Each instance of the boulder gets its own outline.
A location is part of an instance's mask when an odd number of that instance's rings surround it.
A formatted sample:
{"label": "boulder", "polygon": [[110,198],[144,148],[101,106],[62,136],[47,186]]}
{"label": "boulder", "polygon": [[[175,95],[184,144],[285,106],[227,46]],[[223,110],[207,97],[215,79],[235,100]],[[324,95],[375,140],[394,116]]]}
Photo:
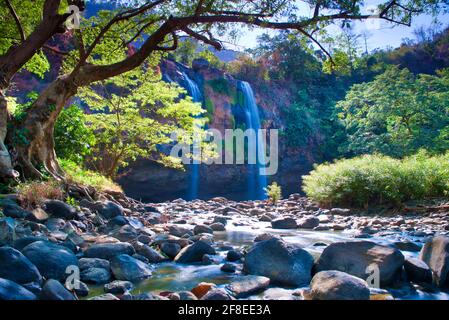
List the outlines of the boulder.
{"label": "boulder", "polygon": [[143,280],[151,277],[152,274],[151,269],[148,265],[128,255],[122,254],[111,259],[111,268],[114,275],[117,280],[122,280],[134,282]]}
{"label": "boulder", "polygon": [[406,273],[409,280],[415,283],[420,284],[432,283],[432,272],[429,266],[423,261],[419,259],[415,258],[407,258],[404,263],[404,268]]}
{"label": "boulder", "polygon": [[167,258],[162,255],[161,253],[147,245],[139,243],[134,243],[134,247],[137,253],[145,257],[151,263],[158,263],[162,262],[167,261]]}
{"label": "boulder", "polygon": [[78,267],[78,259],[72,251],[63,246],[52,243],[48,241],[38,241],[30,244],[23,249],[23,253],[38,269],[41,275],[48,279],[64,280],[69,274],[67,267]]}
{"label": "boulder", "polygon": [[212,224],[211,223],[210,227],[213,231],[222,232],[222,231],[226,231],[225,225],[219,222],[217,222]]}
{"label": "boulder", "polygon": [[220,270],[227,273],[235,273],[237,269],[236,265],[235,265],[231,263],[226,263],[221,266]]}
{"label": "boulder", "polygon": [[218,288],[217,289],[213,289],[211,290],[201,298],[201,300],[210,301],[223,301],[234,300],[233,297],[228,294],[224,289]]}
{"label": "boulder", "polygon": [[103,284],[108,283],[111,279],[111,274],[109,270],[108,269],[91,267],[93,268],[88,268],[81,271],[80,275],[81,281],[86,282],[84,283],[99,284]]}
{"label": "boulder", "polygon": [[120,300],[119,298],[114,295],[110,293],[106,293],[106,294],[101,295],[90,298],[89,300],[96,301],[116,301]]}
{"label": "boulder", "polygon": [[312,269],[314,261],[313,257],[306,251],[297,245],[289,244],[278,238],[272,238],[268,240],[256,243],[248,252],[245,257],[244,266],[244,271],[250,274],[268,277],[274,283],[286,286],[298,287],[306,285],[310,282]]}
{"label": "boulder", "polygon": [[196,235],[204,233],[211,234],[213,234],[213,229],[211,227],[203,225],[196,225],[193,230],[194,234]]}
{"label": "boulder", "polygon": [[399,278],[405,258],[399,250],[367,241],[349,241],[333,243],[326,247],[317,262],[316,267],[316,272],[331,270],[335,270],[342,271],[362,279],[367,279],[373,272],[373,267],[379,267],[380,276],[380,284],[383,286],[388,286],[394,283]]}
{"label": "boulder", "polygon": [[320,222],[320,220],[316,217],[308,217],[301,219],[298,223],[298,227],[302,229],[313,229],[319,226]]}
{"label": "boulder", "polygon": [[235,262],[240,260],[242,258],[242,254],[239,252],[235,250],[231,250],[227,252],[227,254],[226,259],[231,262]]}
{"label": "boulder", "polygon": [[110,243],[94,244],[84,252],[85,257],[90,258],[97,258],[109,260],[118,255],[124,254],[133,255],[135,252],[135,250],[131,244],[122,242],[116,243]]}
{"label": "boulder", "polygon": [[91,268],[102,268],[108,270],[110,269],[110,263],[108,260],[96,258],[81,258],[79,261],[79,266],[80,270],[83,270]]}
{"label": "boulder", "polygon": [[280,218],[272,220],[271,223],[273,229],[296,229],[298,226],[296,220],[292,218],[286,217],[288,218]]}
{"label": "boulder", "polygon": [[212,283],[201,282],[203,283],[199,283],[196,287],[191,290],[191,293],[195,295],[199,300],[211,290],[217,287],[216,286],[216,285]]}
{"label": "boulder", "polygon": [[161,244],[160,248],[163,253],[167,255],[170,259],[174,259],[181,250],[181,246],[180,245],[176,243],[165,242]]}
{"label": "boulder", "polygon": [[394,245],[396,248],[402,251],[419,252],[422,248],[422,246],[410,241],[405,241],[403,242],[395,242]]}
{"label": "boulder", "polygon": [[9,203],[4,204],[3,207],[3,213],[6,217],[10,217],[16,219],[26,219],[31,217],[32,213],[26,210],[25,210],[18,205],[17,204],[8,202]]}
{"label": "boulder", "polygon": [[10,280],[0,278],[0,300],[36,300],[36,295],[18,284]]}
{"label": "boulder", "polygon": [[123,242],[128,242],[133,240],[137,238],[138,234],[137,230],[131,226],[129,225],[124,225],[117,230],[113,232],[112,231],[112,236]]}
{"label": "boulder", "polygon": [[205,254],[214,255],[216,254],[215,249],[211,246],[205,242],[200,240],[191,245],[188,246],[182,249],[175,258],[174,261],[178,263],[190,263],[201,262],[203,257]]}
{"label": "boulder", "polygon": [[105,285],[104,286],[104,290],[106,293],[117,294],[124,294],[132,290],[134,286],[132,282],[128,281],[123,281],[117,280],[112,282]]}
{"label": "boulder", "polygon": [[41,241],[47,241],[49,240],[45,237],[39,236],[28,236],[15,240],[13,243],[13,247],[18,250],[21,251],[28,245],[34,242]]}
{"label": "boulder", "polygon": [[250,276],[244,276],[240,278],[236,281],[226,286],[226,288],[234,297],[238,299],[247,297],[253,294],[263,291],[268,288],[270,283],[270,279],[266,277],[260,276],[254,276],[248,275]]}
{"label": "boulder", "polygon": [[124,214],[124,210],[123,207],[116,203],[111,201],[104,201],[106,202],[100,204],[99,207],[98,211],[103,217],[107,219],[111,219]]}
{"label": "boulder", "polygon": [[227,225],[228,221],[226,217],[222,216],[215,216],[213,220],[213,223],[220,223],[224,225],[225,226]]}
{"label": "boulder", "polygon": [[41,284],[42,280],[41,273],[40,275],[39,271],[33,263],[21,253],[17,250],[10,247],[0,247],[0,278],[7,279],[15,282],[19,284],[36,283]]}
{"label": "boulder", "polygon": [[433,279],[436,285],[440,287],[447,287],[449,284],[449,237],[443,236],[439,236],[433,238],[426,242],[420,253],[419,258],[427,264],[431,269],[433,273]]}
{"label": "boulder", "polygon": [[12,245],[15,240],[16,240],[16,236],[15,229],[17,225],[16,221],[12,218],[11,217],[8,217],[4,218],[0,218],[0,245]]}
{"label": "boulder", "polygon": [[186,235],[186,234],[190,236],[191,235],[193,235],[193,233],[190,229],[172,225],[172,226],[169,227],[169,234],[178,237],[182,237]]}
{"label": "boulder", "polygon": [[49,214],[50,216],[55,218],[70,219],[74,219],[76,216],[76,211],[73,207],[62,201],[58,200],[48,200],[44,202],[44,208],[45,212]]}
{"label": "boulder", "polygon": [[310,297],[314,300],[370,300],[370,292],[369,288],[364,280],[340,271],[323,271],[316,274],[313,278],[310,285]]}
{"label": "boulder", "polygon": [[76,300],[75,296],[63,286],[60,282],[53,279],[49,279],[45,284],[39,296],[40,300]]}
{"label": "boulder", "polygon": [[198,299],[192,292],[186,291],[182,291],[178,293],[180,300],[185,301],[191,301],[198,300]]}

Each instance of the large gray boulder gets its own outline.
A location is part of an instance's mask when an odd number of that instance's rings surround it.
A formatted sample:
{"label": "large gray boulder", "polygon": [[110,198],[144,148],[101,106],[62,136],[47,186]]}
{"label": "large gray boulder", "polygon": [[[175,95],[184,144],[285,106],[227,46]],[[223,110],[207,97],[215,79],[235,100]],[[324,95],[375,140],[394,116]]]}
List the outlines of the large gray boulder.
{"label": "large gray boulder", "polygon": [[268,277],[274,283],[287,286],[295,287],[299,287],[304,285],[308,285],[311,279],[311,272],[314,261],[313,257],[306,251],[297,245],[289,244],[278,238],[272,238],[268,240],[256,243],[248,252],[245,257],[244,266],[244,271],[249,274]]}
{"label": "large gray boulder", "polygon": [[121,242],[119,243],[112,243],[94,244],[84,252],[85,257],[90,258],[98,258],[102,259],[109,260],[116,256],[124,254],[132,255],[135,254],[135,250],[132,245],[128,243]]}
{"label": "large gray boulder", "polygon": [[310,295],[313,300],[369,300],[370,296],[370,291],[365,281],[361,279],[340,271],[323,271],[316,274],[313,278],[310,285]]}
{"label": "large gray boulder", "polygon": [[0,300],[36,300],[36,295],[18,284],[10,280],[0,278]]}
{"label": "large gray boulder", "polygon": [[111,268],[114,275],[117,280],[132,281],[130,282],[140,281],[151,277],[152,273],[149,265],[128,255],[124,254],[123,255],[115,256],[111,261]]}
{"label": "large gray boulder", "polygon": [[94,268],[90,268],[82,270],[80,274],[81,281],[92,284],[105,284],[111,281],[111,274],[109,270],[110,269],[98,268],[92,267]]}
{"label": "large gray boulder", "polygon": [[244,298],[256,293],[263,291],[268,288],[270,283],[270,279],[266,277],[258,276],[253,276],[249,275],[249,276],[240,277],[238,280],[233,282],[226,286],[226,288],[234,297],[238,298]]}
{"label": "large gray boulder", "polygon": [[99,204],[99,208],[98,210],[101,215],[105,218],[107,219],[111,219],[124,214],[124,210],[122,206],[111,201],[106,201],[103,203]]}
{"label": "large gray boulder", "polygon": [[419,255],[420,259],[426,263],[431,269],[433,273],[433,280],[437,286],[442,287],[447,287],[449,284],[449,279],[448,275],[449,269],[449,238],[444,236],[439,236],[433,238],[426,242]]}
{"label": "large gray boulder", "polygon": [[72,300],[76,300],[75,296],[63,286],[60,282],[53,279],[47,280],[39,296],[40,300],[56,300],[61,301]]}
{"label": "large gray boulder", "polygon": [[205,242],[200,240],[191,245],[188,246],[182,249],[175,258],[174,261],[178,263],[186,263],[184,264],[190,263],[201,262],[203,257],[206,254],[213,255],[217,254],[214,248]]}
{"label": "large gray boulder", "polygon": [[423,261],[419,259],[415,258],[407,258],[404,264],[404,268],[409,280],[416,283],[420,284],[425,283],[432,283],[432,272],[429,266]]}
{"label": "large gray boulder", "polygon": [[73,207],[62,201],[58,200],[47,200],[44,204],[44,208],[46,213],[47,213],[52,217],[57,218],[70,219],[74,219],[76,216],[76,211]]}
{"label": "large gray boulder", "polygon": [[36,283],[41,284],[42,280],[41,274],[35,265],[19,251],[10,247],[2,247],[0,250],[0,278],[8,279],[17,283],[20,284]]}
{"label": "large gray boulder", "polygon": [[64,280],[71,272],[67,273],[69,267],[78,267],[78,259],[72,251],[63,246],[46,241],[38,241],[30,244],[23,249],[23,253],[38,269],[41,275],[48,279]]}
{"label": "large gray boulder", "polygon": [[400,251],[394,248],[384,246],[368,241],[349,241],[334,243],[325,248],[317,262],[316,267],[316,272],[331,270],[336,270],[344,272],[366,280],[372,274],[376,267],[379,269],[380,282],[381,286],[387,286],[391,285],[399,278],[405,258]]}
{"label": "large gray boulder", "polygon": [[280,218],[272,220],[271,223],[273,229],[296,229],[298,226],[296,220],[292,218],[288,217],[286,218]]}

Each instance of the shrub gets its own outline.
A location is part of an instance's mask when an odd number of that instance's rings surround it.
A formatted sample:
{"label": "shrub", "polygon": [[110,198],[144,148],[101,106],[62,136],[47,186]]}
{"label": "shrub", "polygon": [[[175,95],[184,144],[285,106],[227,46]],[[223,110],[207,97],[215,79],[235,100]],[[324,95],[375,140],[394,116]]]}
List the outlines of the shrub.
{"label": "shrub", "polygon": [[309,175],[303,177],[303,189],[308,197],[326,206],[333,206],[338,205],[358,207],[367,207],[371,205],[389,205],[400,206],[403,202],[411,200],[423,200],[427,198],[444,197],[449,197],[449,151],[446,155],[430,156],[423,151],[417,154],[400,160],[380,155],[366,155],[350,159],[339,160],[331,164],[318,165]]}
{"label": "shrub", "polygon": [[121,192],[122,190],[119,186],[110,179],[96,172],[89,170],[83,168],[74,162],[69,160],[60,160],[61,167],[63,168],[66,173],[68,181],[74,183],[91,186],[99,191],[110,190]]}
{"label": "shrub", "polygon": [[17,186],[18,199],[22,206],[27,209],[32,209],[41,206],[45,200],[49,199],[54,200],[63,200],[64,196],[63,188],[60,183],[54,180],[50,180],[48,181],[38,181],[24,182]]}
{"label": "shrub", "polygon": [[280,186],[275,182],[274,181],[271,185],[266,188],[265,189],[267,195],[272,203],[275,204],[282,198],[282,191]]}

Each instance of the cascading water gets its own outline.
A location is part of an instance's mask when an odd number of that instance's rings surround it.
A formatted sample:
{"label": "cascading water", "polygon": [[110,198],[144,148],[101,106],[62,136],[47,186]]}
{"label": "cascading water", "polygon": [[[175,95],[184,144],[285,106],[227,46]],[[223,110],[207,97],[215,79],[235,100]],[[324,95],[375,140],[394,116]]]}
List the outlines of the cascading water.
{"label": "cascading water", "polygon": [[263,165],[266,154],[265,145],[258,135],[258,131],[261,127],[259,112],[254,93],[249,83],[242,81],[239,82],[239,87],[243,94],[243,107],[245,114],[247,129],[251,129],[255,131],[257,144],[257,164],[248,164],[248,185],[247,190],[248,194],[247,196],[249,200],[259,200],[266,199],[266,194],[264,189],[267,187],[267,177],[263,174],[265,169]]}
{"label": "cascading water", "polygon": [[[199,182],[200,164],[194,160],[193,164],[192,164],[190,169],[189,184],[189,188],[187,194],[187,200],[194,200],[198,198],[199,192]],[[202,103],[203,99],[201,92],[197,83],[190,78],[187,74],[183,72],[183,76],[185,80],[187,87],[188,94],[192,97],[193,102]],[[198,147],[194,142],[194,151]]]}

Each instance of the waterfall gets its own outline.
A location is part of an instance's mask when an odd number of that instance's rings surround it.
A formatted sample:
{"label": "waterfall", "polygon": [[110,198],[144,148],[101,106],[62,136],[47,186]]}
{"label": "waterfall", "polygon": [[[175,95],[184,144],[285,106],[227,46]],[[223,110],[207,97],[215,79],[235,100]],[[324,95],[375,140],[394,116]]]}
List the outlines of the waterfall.
{"label": "waterfall", "polygon": [[[248,184],[247,189],[248,195],[248,199],[266,199],[265,189],[267,186],[267,180],[266,175],[260,174],[264,172],[264,168],[260,160],[265,160],[264,158],[266,156],[264,143],[260,139],[259,135],[257,134],[259,129],[261,129],[261,125],[258,107],[256,101],[255,96],[250,84],[241,80],[239,83],[239,87],[242,92],[244,97],[243,102],[243,107],[245,114],[247,129],[251,129],[256,132],[257,142],[257,152],[258,156],[256,165],[248,165]],[[262,159],[258,157],[263,157]]]}
{"label": "waterfall", "polygon": [[[187,200],[193,200],[198,199],[199,191],[200,166],[200,165],[194,161],[190,169],[189,183],[189,187],[187,195]],[[187,85],[187,89],[188,93],[192,98],[193,102],[202,103],[203,99],[201,92],[197,83],[193,80],[183,71],[183,76],[185,80],[185,84]],[[194,143],[194,150],[197,147]]]}

